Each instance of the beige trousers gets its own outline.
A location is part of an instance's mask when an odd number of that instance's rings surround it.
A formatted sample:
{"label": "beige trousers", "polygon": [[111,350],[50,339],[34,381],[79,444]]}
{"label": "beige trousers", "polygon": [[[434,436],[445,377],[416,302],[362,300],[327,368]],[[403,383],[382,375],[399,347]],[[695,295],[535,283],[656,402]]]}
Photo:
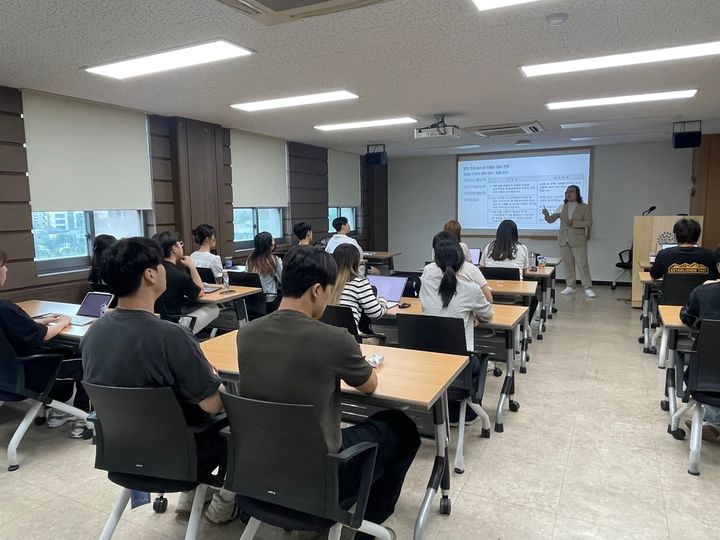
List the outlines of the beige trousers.
{"label": "beige trousers", "polygon": [[583,288],[590,288],[592,284],[587,254],[587,246],[577,247],[571,247],[566,244],[562,246],[563,252],[563,258],[565,266],[565,276],[567,286],[575,288],[576,282],[576,263],[580,272],[580,276]]}

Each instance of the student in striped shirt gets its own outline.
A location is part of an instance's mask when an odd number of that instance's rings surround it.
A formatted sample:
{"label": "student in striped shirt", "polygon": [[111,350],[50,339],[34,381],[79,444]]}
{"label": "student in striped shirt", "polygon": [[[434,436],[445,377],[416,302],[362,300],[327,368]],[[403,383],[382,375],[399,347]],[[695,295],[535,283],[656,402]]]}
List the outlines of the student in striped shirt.
{"label": "student in striped shirt", "polygon": [[369,319],[377,319],[386,314],[397,315],[397,308],[388,309],[385,299],[377,297],[366,277],[359,272],[360,254],[353,244],[341,244],[335,248],[333,255],[338,267],[338,273],[332,295],[329,302],[332,305],[348,306],[352,309],[356,325],[358,325],[362,315],[366,315]]}

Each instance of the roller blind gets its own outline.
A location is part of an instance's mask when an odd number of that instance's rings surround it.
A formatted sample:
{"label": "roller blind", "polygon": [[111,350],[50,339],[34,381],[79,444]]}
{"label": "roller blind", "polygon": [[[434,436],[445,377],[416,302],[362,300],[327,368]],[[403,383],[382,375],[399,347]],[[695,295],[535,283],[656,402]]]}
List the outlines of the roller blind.
{"label": "roller blind", "polygon": [[120,108],[34,92],[26,91],[22,93],[32,210],[37,211],[150,209],[152,204],[147,126],[145,113]]}
{"label": "roller blind", "polygon": [[328,150],[328,205],[331,207],[358,207],[361,205],[360,181],[360,159],[358,155],[346,152],[334,150]]}
{"label": "roller blind", "polygon": [[286,141],[279,139],[235,130],[231,130],[231,151],[232,173],[233,205],[238,208],[253,207],[287,207],[288,201]]}

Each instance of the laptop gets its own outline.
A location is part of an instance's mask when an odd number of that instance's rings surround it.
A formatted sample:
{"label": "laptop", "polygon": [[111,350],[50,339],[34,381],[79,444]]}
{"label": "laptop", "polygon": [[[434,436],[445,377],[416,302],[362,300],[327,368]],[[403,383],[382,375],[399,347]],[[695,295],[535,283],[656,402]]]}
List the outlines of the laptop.
{"label": "laptop", "polygon": [[93,322],[103,315],[114,298],[114,294],[102,292],[88,292],[85,297],[76,315],[72,317],[71,324],[77,326],[82,326],[87,325]]}
{"label": "laptop", "polygon": [[386,299],[388,308],[396,307],[399,305],[408,277],[392,276],[378,276],[372,275],[367,277],[371,285],[377,289],[377,296]]}
{"label": "laptop", "polygon": [[482,250],[478,248],[469,248],[469,250],[471,257],[472,264],[476,266],[478,265],[481,257]]}

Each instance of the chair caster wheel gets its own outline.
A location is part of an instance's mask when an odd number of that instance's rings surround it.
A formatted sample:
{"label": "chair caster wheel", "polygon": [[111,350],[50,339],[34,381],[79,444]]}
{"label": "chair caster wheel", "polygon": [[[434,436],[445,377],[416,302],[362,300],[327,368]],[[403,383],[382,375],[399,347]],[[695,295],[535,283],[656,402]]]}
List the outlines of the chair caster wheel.
{"label": "chair caster wheel", "polygon": [[83,432],[82,438],[83,440],[87,440],[94,439],[93,429],[89,428],[85,428]]}
{"label": "chair caster wheel", "polygon": [[643,344],[644,342],[644,336],[641,336],[637,338],[638,343]]}
{"label": "chair caster wheel", "polygon": [[33,422],[35,426],[41,426],[45,424],[46,422],[46,417],[44,416],[40,416],[42,417],[35,417]]}
{"label": "chair caster wheel", "polygon": [[12,465],[8,466],[8,471],[11,472],[15,471],[19,469],[19,465],[15,464],[17,465]]}
{"label": "chair caster wheel", "polygon": [[669,411],[669,402],[666,400],[662,400],[660,403],[660,408],[664,411]]}
{"label": "chair caster wheel", "polygon": [[552,320],[553,319],[553,315],[552,314],[548,314],[548,319]]}
{"label": "chair caster wheel", "polygon": [[440,514],[445,515],[450,515],[451,511],[451,502],[449,498],[447,497],[443,497],[440,501]]}
{"label": "chair caster wheel", "polygon": [[480,439],[481,438],[490,438],[490,434],[491,432],[489,428],[487,429],[483,428],[481,431]]}
{"label": "chair caster wheel", "polygon": [[153,511],[156,513],[165,513],[167,509],[168,505],[168,499],[163,496],[159,496],[154,499],[153,504]]}
{"label": "chair caster wheel", "polygon": [[541,334],[540,333],[537,337],[538,340],[543,340],[544,338],[545,337]]}
{"label": "chair caster wheel", "polygon": [[695,476],[699,476],[700,474],[700,472],[698,471],[693,471],[689,469],[688,468],[688,473],[691,475]]}
{"label": "chair caster wheel", "polygon": [[521,366],[519,370],[520,373],[522,374],[526,374],[527,372],[527,368],[523,366]]}
{"label": "chair caster wheel", "polygon": [[509,410],[512,412],[518,412],[520,407],[520,405],[518,402],[514,401],[510,401],[509,404]]}
{"label": "chair caster wheel", "polygon": [[557,311],[557,308],[553,307],[552,309],[552,313],[557,313],[558,309]]}
{"label": "chair caster wheel", "polygon": [[495,432],[499,433],[503,433],[504,431],[504,426],[505,425],[496,423],[494,428]]}
{"label": "chair caster wheel", "polygon": [[464,469],[456,467],[453,469],[455,473],[459,474],[463,474],[464,473]]}
{"label": "chair caster wheel", "polygon": [[502,371],[501,369],[496,367],[493,371],[493,375],[496,377],[498,377],[502,376]]}
{"label": "chair caster wheel", "polygon": [[615,290],[616,288],[616,286],[615,285],[611,285],[611,290]]}
{"label": "chair caster wheel", "polygon": [[652,346],[649,348],[650,354],[655,355],[657,354],[657,348]]}
{"label": "chair caster wheel", "polygon": [[667,431],[677,440],[682,440],[684,439],[686,434],[685,431],[681,428],[677,428],[676,430],[672,430],[669,424],[668,427]]}
{"label": "chair caster wheel", "polygon": [[530,344],[533,342],[533,338],[532,337],[528,337],[527,339],[527,343]]}

